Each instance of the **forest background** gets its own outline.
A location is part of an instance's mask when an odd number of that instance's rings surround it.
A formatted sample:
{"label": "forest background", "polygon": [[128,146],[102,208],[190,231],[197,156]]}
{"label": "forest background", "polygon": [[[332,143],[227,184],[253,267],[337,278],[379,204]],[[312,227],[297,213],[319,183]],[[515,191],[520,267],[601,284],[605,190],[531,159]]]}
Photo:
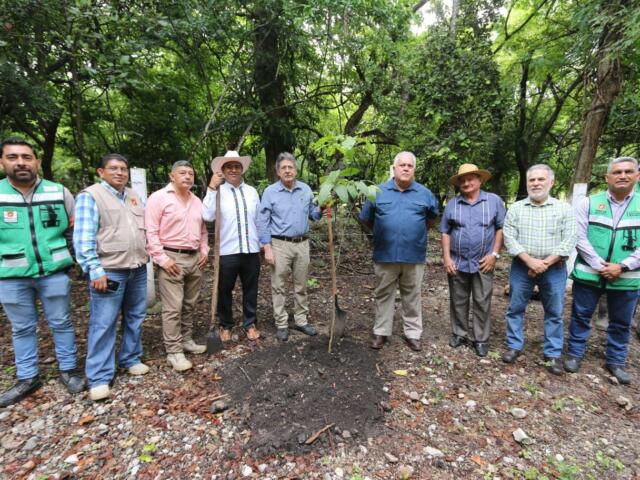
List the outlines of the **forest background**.
{"label": "forest background", "polygon": [[525,194],[524,173],[531,164],[546,162],[556,170],[555,195],[569,195],[574,181],[598,186],[611,156],[640,154],[640,2],[629,0],[241,0],[108,1],[84,0],[0,0],[0,136],[19,135],[36,144],[45,177],[58,180],[75,192],[94,180],[96,163],[102,154],[114,151],[126,155],[133,166],[146,168],[149,182],[161,187],[174,160],[189,159],[195,164],[201,186],[208,180],[210,159],[234,148],[255,158],[246,180],[261,189],[275,178],[274,161],[280,151],[292,151],[301,162],[300,176],[316,189],[323,175],[336,168],[349,168],[355,180],[384,181],[393,155],[401,150],[413,150],[419,159],[416,177],[442,200],[450,193],[446,181],[463,162],[475,163],[494,172],[488,188],[510,200]]}

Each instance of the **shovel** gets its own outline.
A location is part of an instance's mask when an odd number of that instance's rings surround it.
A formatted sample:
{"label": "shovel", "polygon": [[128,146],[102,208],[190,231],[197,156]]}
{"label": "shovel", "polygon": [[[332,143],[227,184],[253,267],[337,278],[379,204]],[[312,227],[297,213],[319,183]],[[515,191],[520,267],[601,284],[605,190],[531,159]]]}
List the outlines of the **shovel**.
{"label": "shovel", "polygon": [[334,338],[340,339],[344,334],[345,326],[347,318],[347,314],[339,306],[338,302],[337,289],[336,268],[334,256],[334,251],[333,236],[331,216],[331,207],[327,207],[327,214],[328,236],[331,271],[332,287],[332,292],[334,307],[332,315],[328,352],[331,353],[333,341]]}
{"label": "shovel", "polygon": [[220,253],[220,225],[221,221],[220,204],[221,191],[218,186],[215,203],[215,220],[214,233],[215,237],[214,242],[214,255],[213,274],[211,302],[211,314],[209,318],[208,329],[208,335],[206,341],[206,354],[211,355],[220,352],[224,347],[219,335],[215,322],[217,309],[218,297]]}

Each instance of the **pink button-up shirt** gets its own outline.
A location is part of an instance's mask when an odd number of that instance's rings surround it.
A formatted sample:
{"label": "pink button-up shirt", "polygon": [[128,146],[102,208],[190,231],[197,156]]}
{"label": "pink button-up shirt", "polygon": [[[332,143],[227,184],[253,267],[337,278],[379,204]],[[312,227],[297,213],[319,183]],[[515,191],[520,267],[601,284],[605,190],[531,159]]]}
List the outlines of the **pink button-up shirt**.
{"label": "pink button-up shirt", "polygon": [[162,266],[170,260],[163,249],[165,246],[169,248],[199,250],[200,255],[207,255],[209,251],[206,226],[202,218],[202,201],[190,191],[187,204],[183,203],[176,195],[174,186],[170,183],[164,188],[153,193],[148,199],[145,210],[145,222],[147,241],[147,251],[155,263]]}

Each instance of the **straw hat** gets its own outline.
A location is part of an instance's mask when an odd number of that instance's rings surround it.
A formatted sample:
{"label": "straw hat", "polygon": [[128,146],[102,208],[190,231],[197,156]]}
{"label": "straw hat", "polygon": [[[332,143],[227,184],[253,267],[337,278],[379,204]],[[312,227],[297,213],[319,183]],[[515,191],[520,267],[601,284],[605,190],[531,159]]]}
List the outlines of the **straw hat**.
{"label": "straw hat", "polygon": [[457,174],[449,178],[449,184],[457,187],[459,177],[470,173],[478,175],[480,178],[481,183],[483,183],[491,177],[491,173],[489,171],[480,169],[474,164],[462,164],[459,168]]}
{"label": "straw hat", "polygon": [[240,156],[237,151],[227,151],[224,156],[216,157],[212,160],[211,166],[213,173],[221,172],[223,165],[229,162],[238,162],[242,164],[243,172],[246,172],[251,162],[251,156]]}

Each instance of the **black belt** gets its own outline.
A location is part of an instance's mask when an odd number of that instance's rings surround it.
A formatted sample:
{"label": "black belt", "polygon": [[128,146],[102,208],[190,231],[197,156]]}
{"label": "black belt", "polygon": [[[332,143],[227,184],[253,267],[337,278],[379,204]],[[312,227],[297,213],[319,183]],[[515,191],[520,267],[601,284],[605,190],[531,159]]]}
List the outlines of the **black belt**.
{"label": "black belt", "polygon": [[284,241],[295,243],[299,243],[308,240],[308,236],[291,237],[272,235],[272,239],[273,238]]}
{"label": "black belt", "polygon": [[199,252],[197,251],[199,250],[189,249],[180,249],[163,246],[163,249],[168,251],[182,254],[193,255]]}

